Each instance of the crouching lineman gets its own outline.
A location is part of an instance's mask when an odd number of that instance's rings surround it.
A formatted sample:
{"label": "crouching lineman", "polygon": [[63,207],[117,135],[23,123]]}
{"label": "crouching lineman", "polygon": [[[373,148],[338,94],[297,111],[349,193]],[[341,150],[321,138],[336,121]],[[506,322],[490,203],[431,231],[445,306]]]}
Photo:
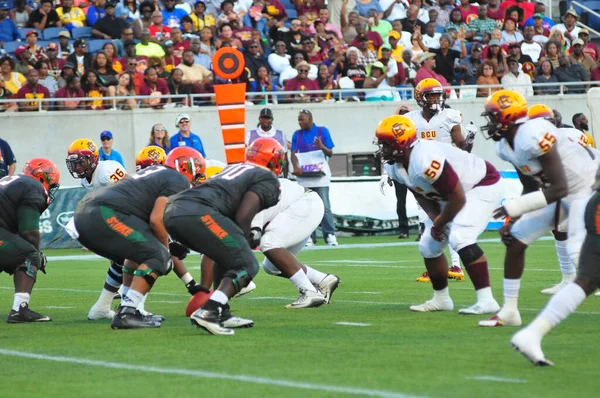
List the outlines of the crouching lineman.
{"label": "crouching lineman", "polygon": [[[285,161],[285,154],[281,145],[273,138],[258,138],[247,148],[246,163],[227,166],[224,170],[201,185],[169,198],[164,217],[165,226],[170,236],[190,249],[202,253],[216,262],[213,272],[214,285],[218,287],[212,294],[206,304],[191,315],[191,322],[214,335],[234,335],[234,330],[225,328],[222,324],[230,315],[228,302],[235,294],[248,285],[259,270],[259,265],[249,245],[251,222],[255,215],[262,210],[276,205],[279,200],[280,188],[277,176],[280,172]],[[243,323],[246,328],[254,323]]]}
{"label": "crouching lineman", "polygon": [[573,264],[578,264],[580,251],[585,235],[583,216],[586,204],[591,194],[597,165],[593,154],[580,144],[569,139],[558,131],[555,126],[542,118],[527,120],[527,100],[521,95],[511,90],[500,90],[486,100],[483,116],[487,118],[488,124],[482,128],[497,144],[497,153],[500,158],[513,164],[516,169],[523,187],[523,195],[517,198],[506,200],[494,214],[496,218],[510,217],[511,221],[501,228],[500,232],[506,247],[504,266],[504,303],[500,312],[488,320],[479,321],[479,326],[518,326],[522,323],[517,304],[527,247],[567,219],[567,250]]}
{"label": "crouching lineman", "polygon": [[251,224],[251,247],[256,247],[260,241],[259,249],[266,257],[262,264],[266,273],[287,278],[298,289],[299,295],[297,300],[286,306],[286,308],[303,308],[316,307],[330,302],[332,294],[338,287],[340,280],[337,276],[323,273],[299,262],[296,256],[310,238],[311,233],[317,228],[323,218],[324,210],[323,202],[317,193],[306,189],[298,184],[286,179],[280,179],[281,193],[280,201],[274,206],[262,211],[255,216]]}
{"label": "crouching lineman", "polygon": [[600,191],[600,173],[596,174],[595,193],[587,204],[584,216],[585,227],[587,234],[582,245],[578,271],[574,283],[570,283],[553,296],[539,315],[525,328],[515,334],[511,340],[512,346],[535,365],[544,366],[553,365],[551,361],[546,359],[541,347],[541,343],[544,336],[576,310],[579,305],[590,295],[600,287]]}
{"label": "crouching lineman", "polygon": [[54,199],[54,194],[59,188],[60,174],[55,164],[49,160],[42,158],[35,158],[26,163],[20,174],[5,177],[0,180],[0,273],[5,272],[14,276],[15,295],[12,308],[7,318],[7,323],[48,322],[52,319],[29,309],[30,296],[35,283],[38,270],[45,273],[46,258],[39,250],[40,241],[39,220],[41,215],[48,207]]}
{"label": "crouching lineman", "polygon": [[424,234],[419,242],[419,251],[424,258],[434,291],[433,298],[420,305],[411,306],[410,310],[420,312],[453,310],[454,305],[448,290],[448,264],[443,252],[448,240],[458,253],[477,292],[477,302],[471,307],[459,310],[460,314],[477,314],[494,313],[500,308],[491,291],[486,255],[475,241],[485,228],[502,196],[499,174],[491,164],[469,153],[440,142],[429,140],[417,140],[415,124],[405,116],[395,115],[382,120],[376,130],[376,138],[383,159],[389,163],[385,165],[386,173],[393,179],[409,188],[429,217]]}
{"label": "crouching lineman", "polygon": [[135,174],[123,179],[120,183],[97,190],[87,195],[79,204],[75,212],[75,224],[81,244],[97,254],[118,263],[124,263],[124,273],[133,274],[133,279],[129,290],[122,295],[121,303],[111,325],[112,329],[123,329],[161,327],[158,320],[140,313],[137,308],[145,294],[149,292],[158,277],[166,274],[171,270],[168,237],[162,220],[167,197],[188,189],[190,185],[199,183],[204,177],[201,156],[193,154],[179,157],[169,156],[166,163],[174,167],[159,165],[149,167]]}

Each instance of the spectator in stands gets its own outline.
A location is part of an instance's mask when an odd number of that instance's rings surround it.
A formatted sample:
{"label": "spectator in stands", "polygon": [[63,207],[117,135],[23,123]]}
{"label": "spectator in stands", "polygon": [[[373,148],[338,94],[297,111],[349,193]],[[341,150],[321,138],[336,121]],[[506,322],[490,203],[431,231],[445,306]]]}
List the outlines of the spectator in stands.
{"label": "spectator in stands", "polygon": [[303,91],[319,90],[320,89],[317,81],[309,78],[308,76],[309,70],[309,65],[306,61],[302,61],[295,65],[298,75],[294,78],[287,80],[285,84],[285,91],[299,91],[295,94],[285,94],[285,101],[289,103],[294,102],[300,102],[300,103],[320,101],[319,95],[315,93],[311,94],[304,94]]}
{"label": "spectator in stands", "polygon": [[364,81],[366,78],[366,71],[363,65],[358,64],[358,60],[360,52],[356,47],[350,47],[346,52],[345,56],[345,60],[339,64],[339,71],[341,77],[348,77],[354,83],[354,87],[359,89],[363,87]]}
{"label": "spectator in stands", "polygon": [[386,68],[388,77],[393,78],[395,87],[403,85],[406,81],[406,77],[402,63],[396,60],[391,57],[391,46],[388,44],[384,44],[381,48],[381,57],[377,60],[382,63]]}
{"label": "spectator in stands", "polygon": [[437,8],[430,7],[428,10],[429,22],[427,23],[431,22],[435,24],[437,33],[444,33],[445,30],[443,26],[439,24],[439,19],[438,21],[439,15],[439,9]]}
{"label": "spectator in stands", "polygon": [[201,31],[205,28],[210,28],[214,35],[216,32],[216,16],[212,13],[206,13],[206,4],[204,0],[196,0],[193,13],[190,16],[194,24],[194,29],[197,31]]}
{"label": "spectator in stands", "polygon": [[[535,31],[533,26],[529,25],[524,28],[523,37],[523,41],[519,44],[520,52],[521,54],[529,56],[529,57],[534,64],[537,63],[540,57],[543,52],[542,46],[538,43],[533,40],[534,35]],[[522,63],[524,61],[519,61]]]}
{"label": "spectator in stands", "polygon": [[[175,68],[168,79],[168,86],[169,92],[173,95],[188,95],[192,93],[189,85],[183,84],[183,72],[179,69]],[[179,98],[171,100],[175,103],[183,105],[188,105],[188,101],[187,98]]]}
{"label": "spectator in stands", "polygon": [[412,49],[404,49],[402,53],[403,59],[402,66],[405,72],[406,79],[408,84],[415,86],[416,85],[414,81],[416,77],[420,65],[412,60],[413,58]]}
{"label": "spectator in stands", "polygon": [[287,53],[291,54],[297,50],[301,49],[301,45],[303,37],[304,37],[301,31],[301,23],[298,19],[294,19],[291,23],[289,31],[282,33],[279,38],[285,42],[287,47]]}
{"label": "spectator in stands", "polygon": [[560,43],[554,40],[549,40],[545,46],[545,56],[541,57],[539,61],[540,66],[544,60],[550,61],[555,70],[559,66],[558,57],[561,52],[560,49]]}
{"label": "spectator in stands", "polygon": [[170,34],[171,28],[163,24],[163,15],[160,10],[156,10],[151,14],[151,18],[152,24],[148,28],[151,36],[151,40],[159,43],[170,38]]}
{"label": "spectator in stands", "polygon": [[[483,63],[478,71],[476,83],[478,86],[483,85],[495,85],[499,86],[500,82],[497,75],[497,63],[490,59],[486,59]],[[494,87],[490,88],[486,87],[478,87],[477,92],[477,97],[488,97],[493,93],[500,90],[502,87]]]}
{"label": "spectator in stands", "polygon": [[376,32],[371,31],[367,31],[364,24],[360,23],[355,27],[358,33],[351,43],[352,46],[359,47],[359,38],[366,37],[368,38],[368,49],[376,52],[383,43],[381,36]]}
{"label": "spectator in stands", "polygon": [[[464,22],[469,21],[474,18],[478,16],[478,6],[471,4],[469,0],[460,0],[460,5],[456,8],[461,11],[462,17],[462,21]],[[451,15],[451,22],[452,20],[452,13]]]}
{"label": "spectator in stands", "polygon": [[63,25],[69,29],[85,26],[86,18],[85,14],[81,8],[73,6],[73,0],[62,0],[62,6],[57,8],[57,13],[63,24]]}
{"label": "spectator in stands", "polygon": [[369,40],[366,35],[362,34],[362,35],[357,36],[357,41],[358,45],[357,47],[359,51],[358,54],[358,65],[365,66],[374,63],[377,59],[377,53],[374,51],[369,49]]}
{"label": "spectator in stands", "polygon": [[202,52],[201,43],[200,38],[195,37],[190,40],[190,49],[194,54],[194,63],[204,66],[206,69],[211,70],[212,68],[212,60],[210,56]]}
{"label": "spectator in stands", "polygon": [[[269,74],[267,67],[263,65],[258,67],[257,70],[256,78],[250,81],[250,87],[252,92],[259,93],[264,93],[266,94],[275,92],[277,89],[276,85],[272,83]],[[267,103],[266,96],[259,95],[250,97],[251,101],[256,104],[263,104]]]}
{"label": "spectator in stands", "polygon": [[498,21],[502,21],[504,18],[504,9],[500,7],[500,0],[488,0],[487,5],[487,13],[488,17],[494,20]]}
{"label": "spectator in stands", "polygon": [[58,91],[58,86],[56,80],[53,76],[49,74],[49,66],[47,61],[41,60],[36,63],[35,67],[38,71],[39,75],[39,84],[47,88],[50,94],[50,97],[54,97],[56,92]]}
{"label": "spectator in stands", "polygon": [[544,15],[540,13],[537,13],[533,15],[534,40],[542,45],[546,43],[550,35],[550,29],[544,26]]}
{"label": "spectator in stands", "polygon": [[574,9],[568,9],[562,19],[564,23],[555,25],[552,30],[557,29],[563,33],[567,42],[567,45],[570,45],[571,41],[577,39],[581,28],[575,25],[579,17]]}
{"label": "spectator in stands", "polygon": [[72,53],[74,52],[74,48],[72,43],[70,43],[70,36],[69,31],[65,30],[58,33],[59,49],[59,53],[58,57],[64,60]]}
{"label": "spectator in stands", "polygon": [[355,11],[350,12],[346,18],[345,7],[345,3],[343,3],[342,9],[343,13],[341,15],[341,26],[342,38],[347,42],[351,42],[357,36],[356,26],[361,23],[359,17],[358,13]]}
{"label": "spectator in stands", "polygon": [[112,67],[113,69],[116,73],[117,74],[123,71],[123,67],[119,60],[117,56],[117,52],[116,47],[112,42],[108,42],[103,45],[102,50],[106,55],[107,58],[112,61]]}
{"label": "spectator in stands", "polygon": [[[120,60],[122,65],[128,65],[127,69],[131,72],[134,72],[129,69],[130,64],[130,60],[134,60],[136,67],[135,71],[140,73],[144,72],[148,65],[147,56],[137,55],[137,49],[135,41],[128,39],[123,42],[124,48],[127,56]],[[135,87],[138,87],[137,82]]]}
{"label": "spectator in stands", "polygon": [[526,63],[530,63],[533,64],[533,61],[529,55],[522,54],[521,49],[521,47],[519,43],[511,43],[509,46],[509,56],[510,56],[516,59],[520,65],[522,65]]}
{"label": "spectator in stands", "polygon": [[[388,41],[391,47],[392,51],[392,58],[396,59],[397,61],[402,62],[403,60],[402,51],[403,53],[404,46],[399,43],[400,42],[401,34],[395,30],[388,33]],[[408,32],[406,32],[409,36]]]}
{"label": "spectator in stands", "polygon": [[101,147],[99,153],[99,160],[102,161],[112,160],[118,162],[124,167],[125,167],[121,154],[112,148],[114,141],[112,132],[106,130],[101,132],[100,136],[101,142]]}
{"label": "spectator in stands", "polygon": [[526,19],[523,24],[524,27],[529,26],[533,26],[537,15],[541,20],[541,27],[549,31],[555,25],[551,18],[545,16],[546,10],[545,3],[541,2],[536,2],[534,7],[533,16]]}
{"label": "spectator in stands", "polygon": [[260,43],[253,41],[248,44],[247,50],[244,56],[246,66],[249,70],[250,74],[250,78],[257,79],[257,71],[260,66],[265,66],[269,71],[269,67],[267,59],[259,54],[259,49]]}
{"label": "spectator in stands", "polygon": [[411,34],[413,34],[417,26],[421,29],[418,31],[425,31],[425,23],[418,19],[419,8],[416,5],[412,4],[407,8],[407,17],[401,20],[403,30]]}
{"label": "spectator in stands", "polygon": [[482,37],[485,32],[491,35],[492,31],[497,28],[497,24],[496,20],[488,17],[488,6],[484,4],[480,4],[478,8],[478,18],[472,19],[468,25],[468,30],[473,32],[473,37]]}
{"label": "spectator in stands", "polygon": [[322,95],[322,100],[328,100],[332,99],[332,95],[330,91],[332,90],[339,89],[333,75],[329,72],[329,68],[325,64],[321,64],[319,67],[317,82],[320,90],[327,91],[327,92],[323,97]]}
{"label": "spectator in stands", "polygon": [[429,21],[426,26],[426,33],[422,36],[422,40],[426,47],[434,49],[440,49],[440,39],[443,34],[436,32],[436,26],[435,22]]}
{"label": "spectator in stands", "polygon": [[518,60],[512,56],[507,59],[507,64],[509,69],[507,73],[502,77],[501,81],[503,88],[512,90],[526,97],[533,96],[533,88],[531,79],[529,75],[521,71]]}
{"label": "spectator in stands", "polygon": [[181,59],[183,56],[183,52],[189,50],[190,46],[190,41],[183,38],[182,32],[180,28],[176,26],[171,27],[171,39],[173,43],[173,55]]}
{"label": "spectator in stands", "polygon": [[240,16],[234,11],[234,5],[233,1],[229,0],[224,0],[221,4],[222,13],[218,15],[216,23],[218,29],[224,24],[231,24],[231,22],[240,20]]}
{"label": "spectator in stands", "polygon": [[4,55],[0,60],[0,86],[5,92],[5,96],[9,97],[16,94],[22,86],[26,79],[21,73],[14,71],[16,65],[14,59],[8,55]]}
{"label": "spectator in stands", "polygon": [[314,0],[295,0],[291,3],[293,3],[299,17],[303,15],[307,17],[308,22],[312,25],[317,18],[319,13],[319,9],[325,8],[323,0],[312,1]]}
{"label": "spectator in stands", "polygon": [[314,39],[310,37],[306,37],[303,41],[303,51],[307,56],[309,63],[318,66],[323,61],[327,54],[323,52],[321,48],[320,48],[315,44]]}
{"label": "spectator in stands", "polygon": [[[26,76],[26,83],[20,88],[15,97],[17,99],[27,99],[28,101],[18,103],[19,110],[20,112],[29,111],[38,111],[40,108],[40,101],[35,100],[51,98],[48,89],[39,84],[39,72],[35,69],[28,69]],[[41,110],[48,110],[50,102],[41,102]]]}
{"label": "spectator in stands", "polygon": [[[342,39],[342,33],[340,27],[330,22],[330,14],[328,8],[321,8],[318,13],[318,21],[324,24],[325,31],[334,33],[338,39]],[[316,33],[315,26],[311,25],[308,29],[308,33],[313,35]]]}
{"label": "spectator in stands", "polygon": [[281,144],[285,151],[287,151],[289,144],[284,133],[273,126],[273,114],[270,108],[264,108],[260,111],[257,128],[246,132],[245,137],[245,141],[246,145],[250,145],[254,141],[259,138],[273,138]]}
{"label": "spectator in stands", "polygon": [[512,19],[505,19],[503,26],[501,44],[505,44],[518,43],[523,40],[523,36],[516,28],[516,21]]}
{"label": "spectator in stands", "polygon": [[273,72],[277,75],[281,74],[284,70],[291,67],[290,62],[291,56],[286,53],[286,43],[282,40],[278,40],[274,47],[275,51],[268,56],[268,62],[270,67]]}
{"label": "spectator in stands", "polygon": [[17,61],[14,70],[22,75],[26,75],[26,72],[33,67],[30,61],[31,55],[28,50],[26,46],[19,46],[15,52],[15,57]]}
{"label": "spectator in stands", "polygon": [[101,38],[108,40],[119,39],[126,26],[124,19],[115,16],[115,4],[109,1],[104,7],[105,16],[99,19],[93,26],[92,31],[92,35]]}
{"label": "spectator in stands", "polygon": [[[548,60],[546,59],[541,61],[541,62],[538,74],[536,76],[536,83],[557,83],[558,80],[554,73],[554,69],[553,64]],[[554,95],[559,93],[559,85],[553,86],[542,86],[536,87],[535,92],[536,95]]]}
{"label": "spectator in stands", "polygon": [[70,110],[85,109],[86,105],[85,101],[77,98],[81,98],[85,97],[85,94],[81,87],[79,75],[71,75],[66,80],[66,86],[58,90],[55,95],[55,98],[64,100],[54,102],[54,110]]}
{"label": "spectator in stands", "polygon": [[462,58],[466,57],[467,53],[464,40],[463,32],[459,31],[459,39],[461,43],[461,52],[457,51],[450,48],[452,38],[447,34],[442,35],[440,39],[440,49],[429,48],[423,43],[422,36],[419,31],[415,35],[420,48],[425,51],[435,54],[435,72],[443,76],[447,82],[454,82],[454,69],[458,64]]}
{"label": "spectator in stands", "polygon": [[104,51],[99,51],[93,59],[91,69],[95,70],[98,74],[99,82],[102,86],[106,87],[111,86],[115,86],[119,83],[116,77],[117,73],[113,68],[111,59],[107,55]]}
{"label": "spectator in stands", "polygon": [[0,139],[0,179],[6,176],[11,176],[15,173],[17,164],[16,158],[9,144],[4,140]]}
{"label": "spectator in stands", "polygon": [[585,136],[587,141],[586,144],[592,148],[596,148],[594,137],[589,133],[589,123],[587,117],[582,113],[577,113],[572,116],[573,127],[576,129],[581,131]]}
{"label": "spectator in stands", "polygon": [[354,10],[359,14],[359,18],[364,22],[368,21],[369,15],[369,10],[374,9],[377,11],[379,19],[383,19],[383,10],[380,5],[379,1],[375,0],[357,0]]}
{"label": "spectator in stands", "polygon": [[200,52],[204,53],[211,57],[212,57],[216,50],[214,39],[213,29],[209,27],[205,27],[200,31],[201,47]]}
{"label": "spectator in stands", "polygon": [[508,66],[506,63],[506,57],[502,52],[500,47],[500,43],[497,39],[493,39],[489,41],[488,50],[486,59],[496,63],[495,74],[495,78],[501,79],[508,70]]}
{"label": "spectator in stands", "polygon": [[75,73],[75,66],[70,62],[65,62],[65,63],[62,68],[61,73],[58,79],[57,80],[57,84],[59,88],[66,86],[66,80],[68,76],[76,74]]}
{"label": "spectator in stands", "polygon": [[561,52],[565,52],[569,49],[569,44],[564,35],[561,31],[555,28],[550,32],[550,36],[549,38],[550,40],[554,40],[560,43],[560,50]]}
{"label": "spectator in stands", "polygon": [[[105,6],[108,0],[96,0],[94,4],[88,7],[86,15],[87,22],[88,26],[93,26],[101,19],[105,16]],[[101,37],[101,35],[97,35]]]}
{"label": "spectator in stands", "polygon": [[195,31],[194,32],[194,27],[193,22],[190,16],[188,15],[183,17],[182,17],[181,21],[182,29],[182,34],[185,35],[197,36],[199,32]]}
{"label": "spectator in stands", "polygon": [[201,93],[207,91],[212,82],[212,73],[202,65],[194,64],[194,55],[192,51],[186,49],[181,64],[175,67],[183,71],[183,84],[189,84],[193,93]]}
{"label": "spectator in stands", "polygon": [[156,68],[149,66],[144,73],[144,82],[139,90],[139,95],[150,96],[153,98],[142,99],[142,103],[153,108],[158,109],[162,108],[164,104],[171,103],[171,98],[160,98],[170,94],[167,84],[163,79],[159,78]]}
{"label": "spectator in stands", "polygon": [[463,14],[460,8],[454,8],[450,13],[450,21],[445,27],[445,32],[447,32],[451,29],[455,29],[457,31],[462,31],[460,30],[466,31],[469,29],[468,25],[464,22],[463,18]]}
{"label": "spectator in stands", "polygon": [[[584,82],[590,80],[590,75],[582,64],[571,64],[567,55],[563,53],[558,55],[559,67],[554,70],[554,74],[556,75],[558,82]],[[585,93],[585,85],[571,85],[569,86],[564,86],[562,91],[568,94],[578,94]]]}
{"label": "spectator in stands", "polygon": [[46,49],[46,53],[48,60],[49,74],[55,78],[55,79],[59,77],[62,67],[66,61],[58,57],[58,44],[53,42],[49,42]]}
{"label": "spectator in stands", "polygon": [[[137,101],[132,98],[128,98],[136,95],[136,88],[134,82],[134,74],[129,71],[121,73],[118,77],[118,85],[109,87],[107,92],[108,96],[118,96],[123,98],[115,101],[118,109],[133,109],[137,108]],[[107,106],[111,106],[113,101],[107,101]],[[143,80],[143,75],[138,72],[134,73],[141,75]],[[133,69],[135,69],[135,62],[133,65]]]}
{"label": "spectator in stands", "polygon": [[562,123],[562,116],[560,112],[558,110],[554,109],[553,108],[554,120],[554,125],[558,128],[573,128],[573,126],[567,125]]}
{"label": "spectator in stands", "polygon": [[171,150],[178,147],[185,146],[195,149],[199,152],[206,158],[206,154],[203,145],[202,141],[199,136],[191,132],[191,118],[186,114],[179,114],[176,119],[176,125],[179,129],[178,133],[171,137],[170,142],[170,146]]}
{"label": "spectator in stands", "polygon": [[135,46],[136,56],[155,57],[164,57],[165,53],[161,45],[150,41],[150,33],[148,29],[145,29],[142,33],[140,42]]}
{"label": "spectator in stands", "polygon": [[151,129],[148,145],[146,146],[156,146],[162,148],[167,154],[170,150],[170,144],[169,140],[170,140],[168,132],[164,125],[160,123],[156,123],[158,124],[153,125]]}
{"label": "spectator in stands", "polygon": [[369,17],[367,21],[367,25],[366,29],[370,32],[375,32],[379,34],[382,39],[386,37],[393,29],[389,21],[379,19],[377,10],[371,9],[368,13]]}
{"label": "spectator in stands", "polygon": [[61,27],[62,23],[53,5],[53,0],[42,0],[39,8],[33,11],[32,12],[29,19],[29,25],[41,31],[48,27]]}
{"label": "spectator in stands", "polygon": [[383,14],[383,18],[390,22],[396,19],[401,19],[406,18],[406,10],[409,5],[408,1],[398,0],[381,0],[380,3],[381,8],[384,10]]}
{"label": "spectator in stands", "polygon": [[154,11],[159,10],[159,7],[155,6],[153,2],[146,0],[141,3],[139,7],[139,12],[140,16],[139,19],[134,19],[131,25],[135,38],[141,38],[141,32],[145,29],[149,29],[153,22],[152,17]]}
{"label": "spectator in stands", "polygon": [[380,61],[376,61],[376,62],[366,67],[367,75],[363,88],[376,88],[379,90],[372,92],[367,92],[365,95],[365,101],[371,102],[388,101],[392,101],[394,98],[391,89],[393,87],[394,81],[393,77],[389,77],[386,73],[387,69]]}
{"label": "spectator in stands", "polygon": [[436,54],[429,52],[424,52],[419,58],[418,62],[422,66],[420,66],[414,79],[414,84],[416,85],[422,80],[426,78],[433,78],[437,80],[444,86],[450,86],[450,85],[444,76],[435,72],[436,64]]}
{"label": "spectator in stands", "polygon": [[94,70],[90,70],[86,72],[81,81],[81,87],[85,94],[85,97],[89,97],[96,98],[85,104],[87,109],[96,110],[104,110],[104,103],[102,98],[107,95],[108,88],[103,86],[99,83],[99,78],[98,73]]}
{"label": "spectator in stands", "polygon": [[9,17],[14,21],[18,28],[22,28],[29,25],[30,14],[33,12],[32,8],[28,6],[26,0],[15,0],[14,3],[15,8],[9,12]]}
{"label": "spectator in stands", "polygon": [[30,55],[29,61],[32,65],[41,60],[47,60],[47,55],[46,55],[43,47],[37,44],[38,36],[38,32],[34,29],[27,31],[26,36],[26,47]]}
{"label": "spectator in stands", "polygon": [[177,27],[181,28],[181,18],[186,15],[188,15],[187,12],[182,9],[175,7],[175,0],[162,0],[164,8],[162,10],[163,17],[164,19],[163,24],[172,28]]}
{"label": "spectator in stands", "polygon": [[584,43],[583,49],[583,53],[588,55],[596,62],[600,56],[600,52],[596,44],[591,42],[589,32],[586,28],[582,28],[579,33],[578,38],[582,40]]}
{"label": "spectator in stands", "polygon": [[16,25],[12,19],[8,18],[8,13],[11,8],[9,1],[2,1],[0,4],[0,48],[6,42],[16,41],[21,39],[18,29]]}
{"label": "spectator in stands", "polygon": [[582,39],[578,38],[572,41],[571,51],[571,55],[569,56],[569,60],[571,64],[579,64],[583,66],[589,74],[595,68],[596,64],[592,57],[584,53],[584,43]]}
{"label": "spectator in stands", "polygon": [[482,46],[478,43],[474,43],[471,49],[471,55],[468,56],[460,61],[458,71],[460,74],[459,85],[475,85],[476,83],[478,71],[480,68],[483,62],[481,58],[482,52]]}
{"label": "spectator in stands", "polygon": [[67,62],[69,62],[76,66],[77,74],[82,75],[87,70],[91,67],[93,59],[93,55],[87,52],[87,43],[82,39],[77,39],[74,43],[74,52],[67,57]]}
{"label": "spectator in stands", "polygon": [[[291,142],[291,156],[294,174],[299,184],[316,192],[322,199],[325,207],[325,211],[321,226],[324,239],[328,245],[336,246],[335,227],[329,199],[329,190],[331,173],[328,162],[333,153],[334,144],[329,131],[326,127],[318,126],[313,122],[313,114],[307,110],[301,110],[298,116],[298,122],[300,129],[294,132]],[[316,234],[312,233],[311,240],[316,241]]]}
{"label": "spectator in stands", "polygon": [[115,16],[123,20],[128,26],[135,20],[140,19],[140,13],[138,7],[137,0],[123,0],[120,2],[118,2],[115,12]]}

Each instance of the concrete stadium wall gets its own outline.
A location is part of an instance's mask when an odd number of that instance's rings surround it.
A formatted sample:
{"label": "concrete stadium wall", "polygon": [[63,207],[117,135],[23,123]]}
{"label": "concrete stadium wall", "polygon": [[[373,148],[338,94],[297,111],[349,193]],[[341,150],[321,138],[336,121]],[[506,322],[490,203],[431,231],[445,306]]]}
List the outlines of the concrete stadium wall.
{"label": "concrete stadium wall", "polygon": [[[1,114],[0,119],[0,137],[8,141],[17,157],[19,170],[28,158],[42,156],[50,158],[61,168],[63,186],[78,185],[68,174],[64,160],[68,144],[79,137],[91,138],[100,146],[99,133],[104,130],[111,130],[115,137],[114,148],[122,154],[128,170],[133,173],[136,153],[147,144],[151,127],[155,123],[163,123],[172,136],[177,130],[174,125],[176,116],[183,112],[190,114],[192,121],[192,130],[201,136],[208,158],[224,160],[224,152],[216,107],[200,107],[159,110],[111,111],[78,111]],[[276,127],[284,131],[289,139],[297,127],[297,114],[301,108],[311,109],[316,124],[329,127],[336,146],[334,153],[374,152],[375,148],[372,144],[375,126],[382,118],[393,113],[401,103],[333,103],[329,104],[287,105],[270,105],[274,113]],[[542,102],[554,109],[560,109],[565,123],[569,124],[573,114],[583,112],[590,118],[591,113],[588,108],[585,95],[571,95],[569,96],[537,97],[530,99],[531,103]],[[484,98],[465,101],[449,101],[449,105],[462,111],[465,123],[473,121],[479,126],[485,123],[481,115]],[[474,153],[489,161],[500,169],[513,169],[510,165],[496,158],[493,141],[486,141],[480,134],[475,141]],[[256,124],[261,106],[249,106],[247,113],[247,130]],[[416,109],[416,104],[411,101],[404,104]],[[595,120],[589,123],[593,126],[600,121]],[[591,130],[600,132],[600,126]]]}

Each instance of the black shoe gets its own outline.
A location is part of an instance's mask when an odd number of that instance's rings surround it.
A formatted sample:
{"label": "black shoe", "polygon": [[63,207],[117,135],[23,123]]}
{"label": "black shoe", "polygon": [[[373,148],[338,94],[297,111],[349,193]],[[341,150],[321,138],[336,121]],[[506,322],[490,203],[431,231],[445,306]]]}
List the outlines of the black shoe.
{"label": "black shoe", "polygon": [[7,318],[7,323],[16,323],[39,322],[49,322],[53,320],[50,317],[42,315],[29,309],[28,304],[26,303],[21,303],[19,311],[11,310]]}
{"label": "black shoe", "polygon": [[253,327],[254,323],[252,320],[231,315],[229,303],[221,308],[222,310],[220,316],[220,320],[222,324],[225,328],[231,328],[229,329],[238,328],[248,328]]}
{"label": "black shoe", "polygon": [[222,310],[220,306],[218,310],[209,310],[200,308],[190,316],[191,323],[196,326],[201,328],[214,335],[234,335],[235,332],[231,329],[228,329],[223,326],[221,322],[220,317]]}
{"label": "black shoe", "polygon": [[398,239],[404,239],[409,238],[409,234],[405,232],[401,232],[400,234],[399,232]]}
{"label": "black shoe", "polygon": [[123,306],[119,307],[111,325],[111,329],[125,329],[148,328],[157,328],[161,326],[161,323],[153,320],[151,316],[142,315],[139,311],[132,307],[126,307]]}
{"label": "black shoe", "polygon": [[419,242],[421,239],[422,234],[420,233],[419,233],[415,240],[417,242]]}

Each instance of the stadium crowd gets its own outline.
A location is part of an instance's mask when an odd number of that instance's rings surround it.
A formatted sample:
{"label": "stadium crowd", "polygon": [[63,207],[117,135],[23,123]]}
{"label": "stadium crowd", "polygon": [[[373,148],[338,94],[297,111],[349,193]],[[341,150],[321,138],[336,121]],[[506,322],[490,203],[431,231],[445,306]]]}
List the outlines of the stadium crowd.
{"label": "stadium crowd", "polygon": [[[330,0],[326,7],[323,0],[173,0],[132,1],[37,0],[0,1],[0,99],[24,99],[29,101],[2,104],[2,111],[34,111],[40,109],[39,98],[55,98],[61,101],[42,103],[41,109],[49,110],[154,107],[190,105],[187,95],[212,93],[214,84],[226,83],[212,73],[212,54],[221,47],[233,47],[243,52],[246,64],[245,72],[238,80],[246,83],[248,92],[271,94],[280,102],[315,102],[332,99],[332,94],[302,93],[307,90],[349,89],[345,99],[372,101],[398,100],[412,97],[412,87],[430,76],[445,85],[499,85],[495,88],[464,89],[451,94],[463,97],[486,97],[492,92],[509,87],[526,96],[558,94],[562,82],[579,82],[583,84],[562,87],[566,94],[583,92],[590,86],[584,82],[600,80],[599,48],[590,41],[590,32],[575,25],[579,17],[575,10],[568,10],[558,25],[548,17],[543,3],[491,0],[472,5],[468,0],[452,1],[394,0]],[[248,98],[257,104],[265,102],[265,95]],[[533,89],[531,82],[556,83]],[[377,88],[365,93],[352,90],[364,88]],[[182,98],[164,98],[168,94],[181,94]],[[115,96],[122,97],[114,102],[102,98]],[[276,96],[282,90],[297,93]],[[149,96],[140,100],[134,96]]]}

